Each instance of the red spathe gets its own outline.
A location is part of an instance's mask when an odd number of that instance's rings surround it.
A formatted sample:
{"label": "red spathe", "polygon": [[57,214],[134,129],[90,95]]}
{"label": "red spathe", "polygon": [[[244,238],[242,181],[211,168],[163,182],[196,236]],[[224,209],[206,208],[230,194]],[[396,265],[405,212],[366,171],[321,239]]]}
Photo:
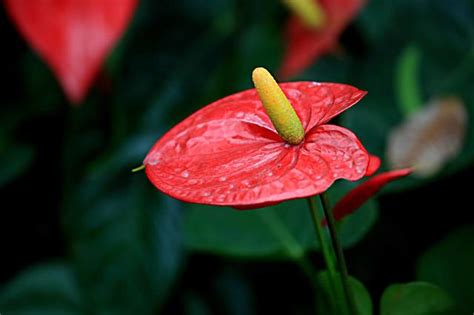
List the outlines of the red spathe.
{"label": "red spathe", "polygon": [[347,129],[326,123],[332,118],[358,102],[367,93],[349,85],[329,83],[296,82],[279,84],[293,106],[303,125],[306,134],[303,142],[297,145],[289,145],[282,140],[275,130],[263,108],[255,89],[244,91],[219,100],[201,109],[177,125],[164,135],[151,149],[144,161],[148,178],[159,189],[170,196],[187,202],[243,208],[255,208],[273,204],[286,200],[310,196],[323,192],[329,188],[336,179],[358,180],[365,175],[369,161],[369,156],[365,149],[353,133]]}
{"label": "red spathe", "polygon": [[286,79],[297,75],[318,59],[322,55],[329,52],[336,47],[339,37],[345,28],[366,2],[365,0],[315,0],[322,8],[326,16],[326,24],[319,29],[315,30],[307,26],[295,16],[291,17],[286,26],[285,33],[286,49],[282,64],[279,73],[281,78]]}
{"label": "red spathe", "polygon": [[105,58],[124,31],[132,16],[138,0],[5,0],[6,8],[16,25],[27,41],[37,52],[51,68],[64,90],[69,100],[73,103],[80,103],[83,99],[92,83]]}
{"label": "red spathe", "polygon": [[411,174],[413,170],[410,167],[405,169],[401,169],[389,171],[379,174],[369,179],[352,190],[343,197],[333,208],[333,215],[336,220],[340,220],[346,216],[351,214],[359,208],[372,197],[382,188],[387,184],[393,181]]}

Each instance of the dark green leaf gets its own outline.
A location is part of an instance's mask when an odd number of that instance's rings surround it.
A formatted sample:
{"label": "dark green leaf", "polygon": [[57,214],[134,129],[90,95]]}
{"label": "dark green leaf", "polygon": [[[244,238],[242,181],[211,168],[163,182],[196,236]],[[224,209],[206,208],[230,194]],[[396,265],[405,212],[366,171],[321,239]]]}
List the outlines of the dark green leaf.
{"label": "dark green leaf", "polygon": [[74,262],[77,266],[78,276],[86,290],[87,297],[93,308],[112,314],[154,314],[162,307],[180,270],[183,257],[181,222],[181,210],[178,202],[162,196],[148,182],[144,173],[131,173],[132,163],[139,163],[146,150],[146,142],[150,141],[150,136],[145,134],[130,138],[111,154],[95,160],[88,168],[88,173],[82,181],[75,183],[78,187],[74,194],[68,196],[64,214],[64,225],[70,239]]}
{"label": "dark green leaf", "polygon": [[[147,187],[146,179],[135,174],[130,174],[134,177],[129,186],[125,186],[90,200],[87,193],[83,195],[84,199],[68,210],[67,225],[72,238],[74,261],[78,267],[78,274],[87,290],[88,297],[95,308],[107,310],[108,314],[154,314],[163,304],[180,269],[183,254],[180,227],[181,210],[176,207],[176,202],[162,197],[151,187]],[[93,189],[94,185],[88,187]]]}
{"label": "dark green leaf", "polygon": [[[269,256],[298,259],[307,251],[318,247],[314,229],[312,225],[307,203],[303,198],[299,200],[287,201],[275,206],[255,210],[241,211],[232,209],[198,205],[186,205],[187,209],[185,219],[186,243],[191,249],[210,252],[218,254],[247,257],[264,257]],[[369,202],[353,215],[348,218],[341,224],[340,231],[343,245],[347,247],[353,245],[363,237],[373,224],[377,216],[376,206],[374,202]]]}
{"label": "dark green leaf", "polygon": [[381,315],[443,315],[454,314],[454,302],[448,294],[438,287],[428,283],[422,282],[413,282],[406,284],[394,284],[387,288],[384,293],[381,300]]}
{"label": "dark green leaf", "polygon": [[[360,281],[355,278],[351,276],[349,279],[349,283],[355,302],[358,313],[358,315],[373,315],[373,308],[372,301],[370,295],[364,285]],[[331,301],[331,286],[330,279],[328,271],[324,271],[317,274],[318,281],[318,285],[321,291],[317,292],[317,296],[324,300],[319,300],[318,304],[318,314],[329,314],[332,312],[329,310],[339,308],[343,302],[338,300],[336,308],[332,307],[331,309],[329,306],[328,301]],[[343,292],[339,282],[337,288],[341,293]]]}
{"label": "dark green leaf", "polygon": [[423,281],[427,281],[437,285],[446,290],[461,306],[465,307],[466,311],[472,311],[474,308],[474,291],[472,287],[474,283],[474,274],[472,269],[474,265],[474,252],[472,249],[472,243],[474,239],[474,226],[468,226],[455,231],[449,235],[443,240],[433,246],[419,259],[417,267],[417,278]]}
{"label": "dark green leaf", "polygon": [[0,292],[0,310],[2,314],[21,315],[72,315],[87,314],[83,304],[83,299],[75,277],[74,273],[68,265],[61,263],[52,263],[48,264],[36,266],[22,273],[4,287]]}

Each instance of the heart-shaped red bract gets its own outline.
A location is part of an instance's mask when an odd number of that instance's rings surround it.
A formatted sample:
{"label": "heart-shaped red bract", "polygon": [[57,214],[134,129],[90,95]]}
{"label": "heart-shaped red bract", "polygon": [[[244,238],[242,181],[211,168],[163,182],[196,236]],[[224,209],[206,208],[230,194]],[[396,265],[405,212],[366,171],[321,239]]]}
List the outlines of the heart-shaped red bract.
{"label": "heart-shaped red bract", "polygon": [[316,30],[306,26],[297,16],[292,16],[287,23],[285,32],[286,50],[279,73],[281,78],[285,79],[297,75],[310,65],[322,55],[330,51],[337,45],[339,36],[365,3],[365,0],[313,0],[321,6],[326,16],[326,24],[320,29]]}
{"label": "heart-shaped red bract", "polygon": [[132,16],[138,0],[5,0],[6,8],[16,25],[27,41],[37,52],[51,68],[62,86],[69,100],[73,103],[81,102],[92,83],[103,61],[116,42],[124,31]]}
{"label": "heart-shaped red bract", "polygon": [[336,220],[340,220],[346,216],[351,214],[359,208],[372,197],[382,188],[387,184],[393,181],[406,176],[412,173],[411,167],[406,169],[402,169],[385,172],[374,176],[352,190],[341,199],[333,208],[333,215]]}
{"label": "heart-shaped red bract", "polygon": [[349,85],[329,83],[295,82],[279,84],[293,106],[303,125],[305,132],[305,139],[299,145],[289,145],[282,140],[274,128],[264,109],[255,89],[244,91],[219,100],[201,109],[177,125],[164,135],[151,149],[144,161],[148,178],[158,189],[175,198],[188,202],[242,208],[255,208],[277,203],[286,200],[310,196],[326,191],[336,179],[343,178],[354,181],[365,175],[369,161],[369,156],[365,149],[353,133],[347,129],[326,123],[332,118],[358,102],[367,93]]}

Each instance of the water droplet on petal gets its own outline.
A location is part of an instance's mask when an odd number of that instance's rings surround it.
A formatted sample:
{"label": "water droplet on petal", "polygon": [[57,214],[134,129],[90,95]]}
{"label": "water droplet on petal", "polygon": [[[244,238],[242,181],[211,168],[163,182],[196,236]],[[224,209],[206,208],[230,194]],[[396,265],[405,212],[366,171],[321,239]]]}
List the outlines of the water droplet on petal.
{"label": "water droplet on petal", "polygon": [[250,187],[251,185],[249,181],[247,180],[242,180],[242,185],[246,187]]}
{"label": "water droplet on petal", "polygon": [[185,178],[189,177],[190,174],[189,173],[187,170],[184,170],[181,174],[181,176]]}

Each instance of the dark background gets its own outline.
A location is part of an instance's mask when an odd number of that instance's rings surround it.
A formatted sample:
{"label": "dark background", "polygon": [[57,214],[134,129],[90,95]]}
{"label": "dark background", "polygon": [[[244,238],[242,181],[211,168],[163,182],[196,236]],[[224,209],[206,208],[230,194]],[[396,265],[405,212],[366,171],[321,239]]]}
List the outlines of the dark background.
{"label": "dark background", "polygon": [[[279,249],[259,251],[259,233],[252,237],[255,224],[243,222],[238,226],[224,217],[214,220],[216,211],[234,214],[230,209],[201,209],[172,200],[154,189],[143,173],[131,174],[130,169],[139,165],[153,143],[172,125],[211,101],[251,86],[250,73],[255,66],[264,66],[275,71],[281,61],[284,44],[282,34],[288,11],[277,1],[216,0],[204,1],[164,1],[142,0],[128,30],[106,63],[100,76],[81,107],[70,106],[48,68],[23,40],[0,5],[0,26],[2,79],[0,93],[0,236],[1,258],[0,281],[4,296],[0,301],[6,310],[30,306],[49,315],[64,307],[64,314],[157,314],[258,314],[269,313],[312,314],[312,285],[300,268]],[[397,103],[393,75],[400,53],[410,44],[421,50],[420,81],[421,93],[427,100],[439,95],[454,94],[462,98],[470,115],[474,105],[474,59],[469,56],[474,43],[474,4],[470,0],[448,1],[373,1],[369,3],[341,37],[344,54],[323,56],[295,80],[333,81],[351,84],[370,92],[365,100],[342,116],[337,122],[355,131],[369,150],[383,158],[387,133],[402,119]],[[432,177],[420,180],[412,177],[386,189],[368,209],[346,225],[365,224],[346,252],[350,273],[366,285],[377,310],[383,290],[391,284],[423,280],[439,285],[466,310],[472,313],[472,232],[471,179],[474,174],[474,128],[469,124],[463,152]],[[215,225],[224,221],[256,247],[246,252],[232,242],[236,238],[219,235]],[[307,255],[317,269],[325,268],[320,255],[310,245]],[[204,230],[221,242],[208,243],[192,233]],[[420,262],[426,253],[441,247],[439,257]],[[444,247],[438,244],[453,233],[463,234]],[[281,208],[283,217],[301,210]],[[440,278],[436,268],[441,268],[446,275]]]}

